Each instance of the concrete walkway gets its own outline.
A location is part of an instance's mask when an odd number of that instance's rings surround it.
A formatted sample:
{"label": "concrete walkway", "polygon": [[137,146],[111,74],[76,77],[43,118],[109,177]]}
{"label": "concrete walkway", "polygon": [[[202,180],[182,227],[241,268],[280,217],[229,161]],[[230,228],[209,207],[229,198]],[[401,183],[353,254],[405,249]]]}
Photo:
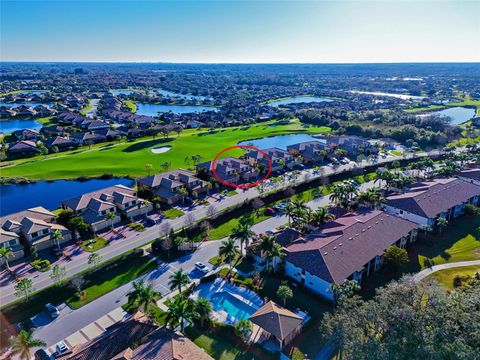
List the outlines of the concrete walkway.
{"label": "concrete walkway", "polygon": [[424,279],[430,275],[438,271],[442,270],[462,267],[469,266],[480,265],[480,260],[473,260],[471,261],[463,261],[436,265],[429,268],[423,270],[419,272],[413,276],[414,281],[418,282]]}

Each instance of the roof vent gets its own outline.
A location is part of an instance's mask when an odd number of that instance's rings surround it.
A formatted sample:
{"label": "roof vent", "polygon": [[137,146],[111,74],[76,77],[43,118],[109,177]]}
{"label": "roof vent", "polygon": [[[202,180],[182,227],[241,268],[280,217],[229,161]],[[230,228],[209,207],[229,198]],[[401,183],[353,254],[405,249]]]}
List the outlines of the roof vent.
{"label": "roof vent", "polygon": [[367,229],[362,229],[362,232],[365,232],[366,230]]}
{"label": "roof vent", "polygon": [[343,243],[339,243],[339,246],[343,246]]}
{"label": "roof vent", "polygon": [[371,227],[369,224],[367,228],[370,229]]}
{"label": "roof vent", "polygon": [[334,247],[333,250],[336,250],[337,248],[338,247]]}
{"label": "roof vent", "polygon": [[324,255],[328,255],[328,252],[324,252]]}
{"label": "roof vent", "polygon": [[347,238],[350,240],[353,240],[353,238],[351,237]]}
{"label": "roof vent", "polygon": [[379,219],[382,221],[383,221],[383,218]]}

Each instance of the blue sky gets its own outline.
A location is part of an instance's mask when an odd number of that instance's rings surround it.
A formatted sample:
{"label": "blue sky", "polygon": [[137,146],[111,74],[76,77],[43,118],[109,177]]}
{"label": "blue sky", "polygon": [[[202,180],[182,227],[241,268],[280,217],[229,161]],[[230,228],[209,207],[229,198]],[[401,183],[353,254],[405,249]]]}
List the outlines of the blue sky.
{"label": "blue sky", "polygon": [[2,61],[128,61],[151,62],[310,62],[317,63],[350,62],[476,61],[480,61],[480,1],[361,1],[202,1],[68,1],[1,1],[1,28],[0,48]]}

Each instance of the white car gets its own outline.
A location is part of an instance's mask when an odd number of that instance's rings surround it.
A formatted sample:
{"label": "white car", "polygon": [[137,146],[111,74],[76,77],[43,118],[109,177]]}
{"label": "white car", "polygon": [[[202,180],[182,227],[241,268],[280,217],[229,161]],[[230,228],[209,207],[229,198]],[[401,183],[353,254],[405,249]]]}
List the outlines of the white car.
{"label": "white car", "polygon": [[201,262],[197,262],[196,264],[195,262],[195,269],[203,273],[204,274],[208,273],[211,270],[206,265]]}
{"label": "white car", "polygon": [[56,355],[60,355],[68,351],[69,349],[69,347],[65,344],[66,343],[62,341],[58,343],[55,346],[56,351]]}
{"label": "white car", "polygon": [[53,318],[53,319],[58,317],[60,313],[58,309],[53,305],[50,303],[49,303],[45,305],[45,307],[50,317]]}

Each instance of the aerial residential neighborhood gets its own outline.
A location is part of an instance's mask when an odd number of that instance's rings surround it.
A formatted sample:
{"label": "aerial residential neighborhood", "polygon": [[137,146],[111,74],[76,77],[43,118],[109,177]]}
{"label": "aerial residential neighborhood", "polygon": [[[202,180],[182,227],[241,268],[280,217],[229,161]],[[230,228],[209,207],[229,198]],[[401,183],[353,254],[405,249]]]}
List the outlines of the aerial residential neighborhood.
{"label": "aerial residential neighborhood", "polygon": [[219,1],[4,1],[0,7],[0,360],[255,360],[480,359],[480,51],[479,2],[470,1]]}

